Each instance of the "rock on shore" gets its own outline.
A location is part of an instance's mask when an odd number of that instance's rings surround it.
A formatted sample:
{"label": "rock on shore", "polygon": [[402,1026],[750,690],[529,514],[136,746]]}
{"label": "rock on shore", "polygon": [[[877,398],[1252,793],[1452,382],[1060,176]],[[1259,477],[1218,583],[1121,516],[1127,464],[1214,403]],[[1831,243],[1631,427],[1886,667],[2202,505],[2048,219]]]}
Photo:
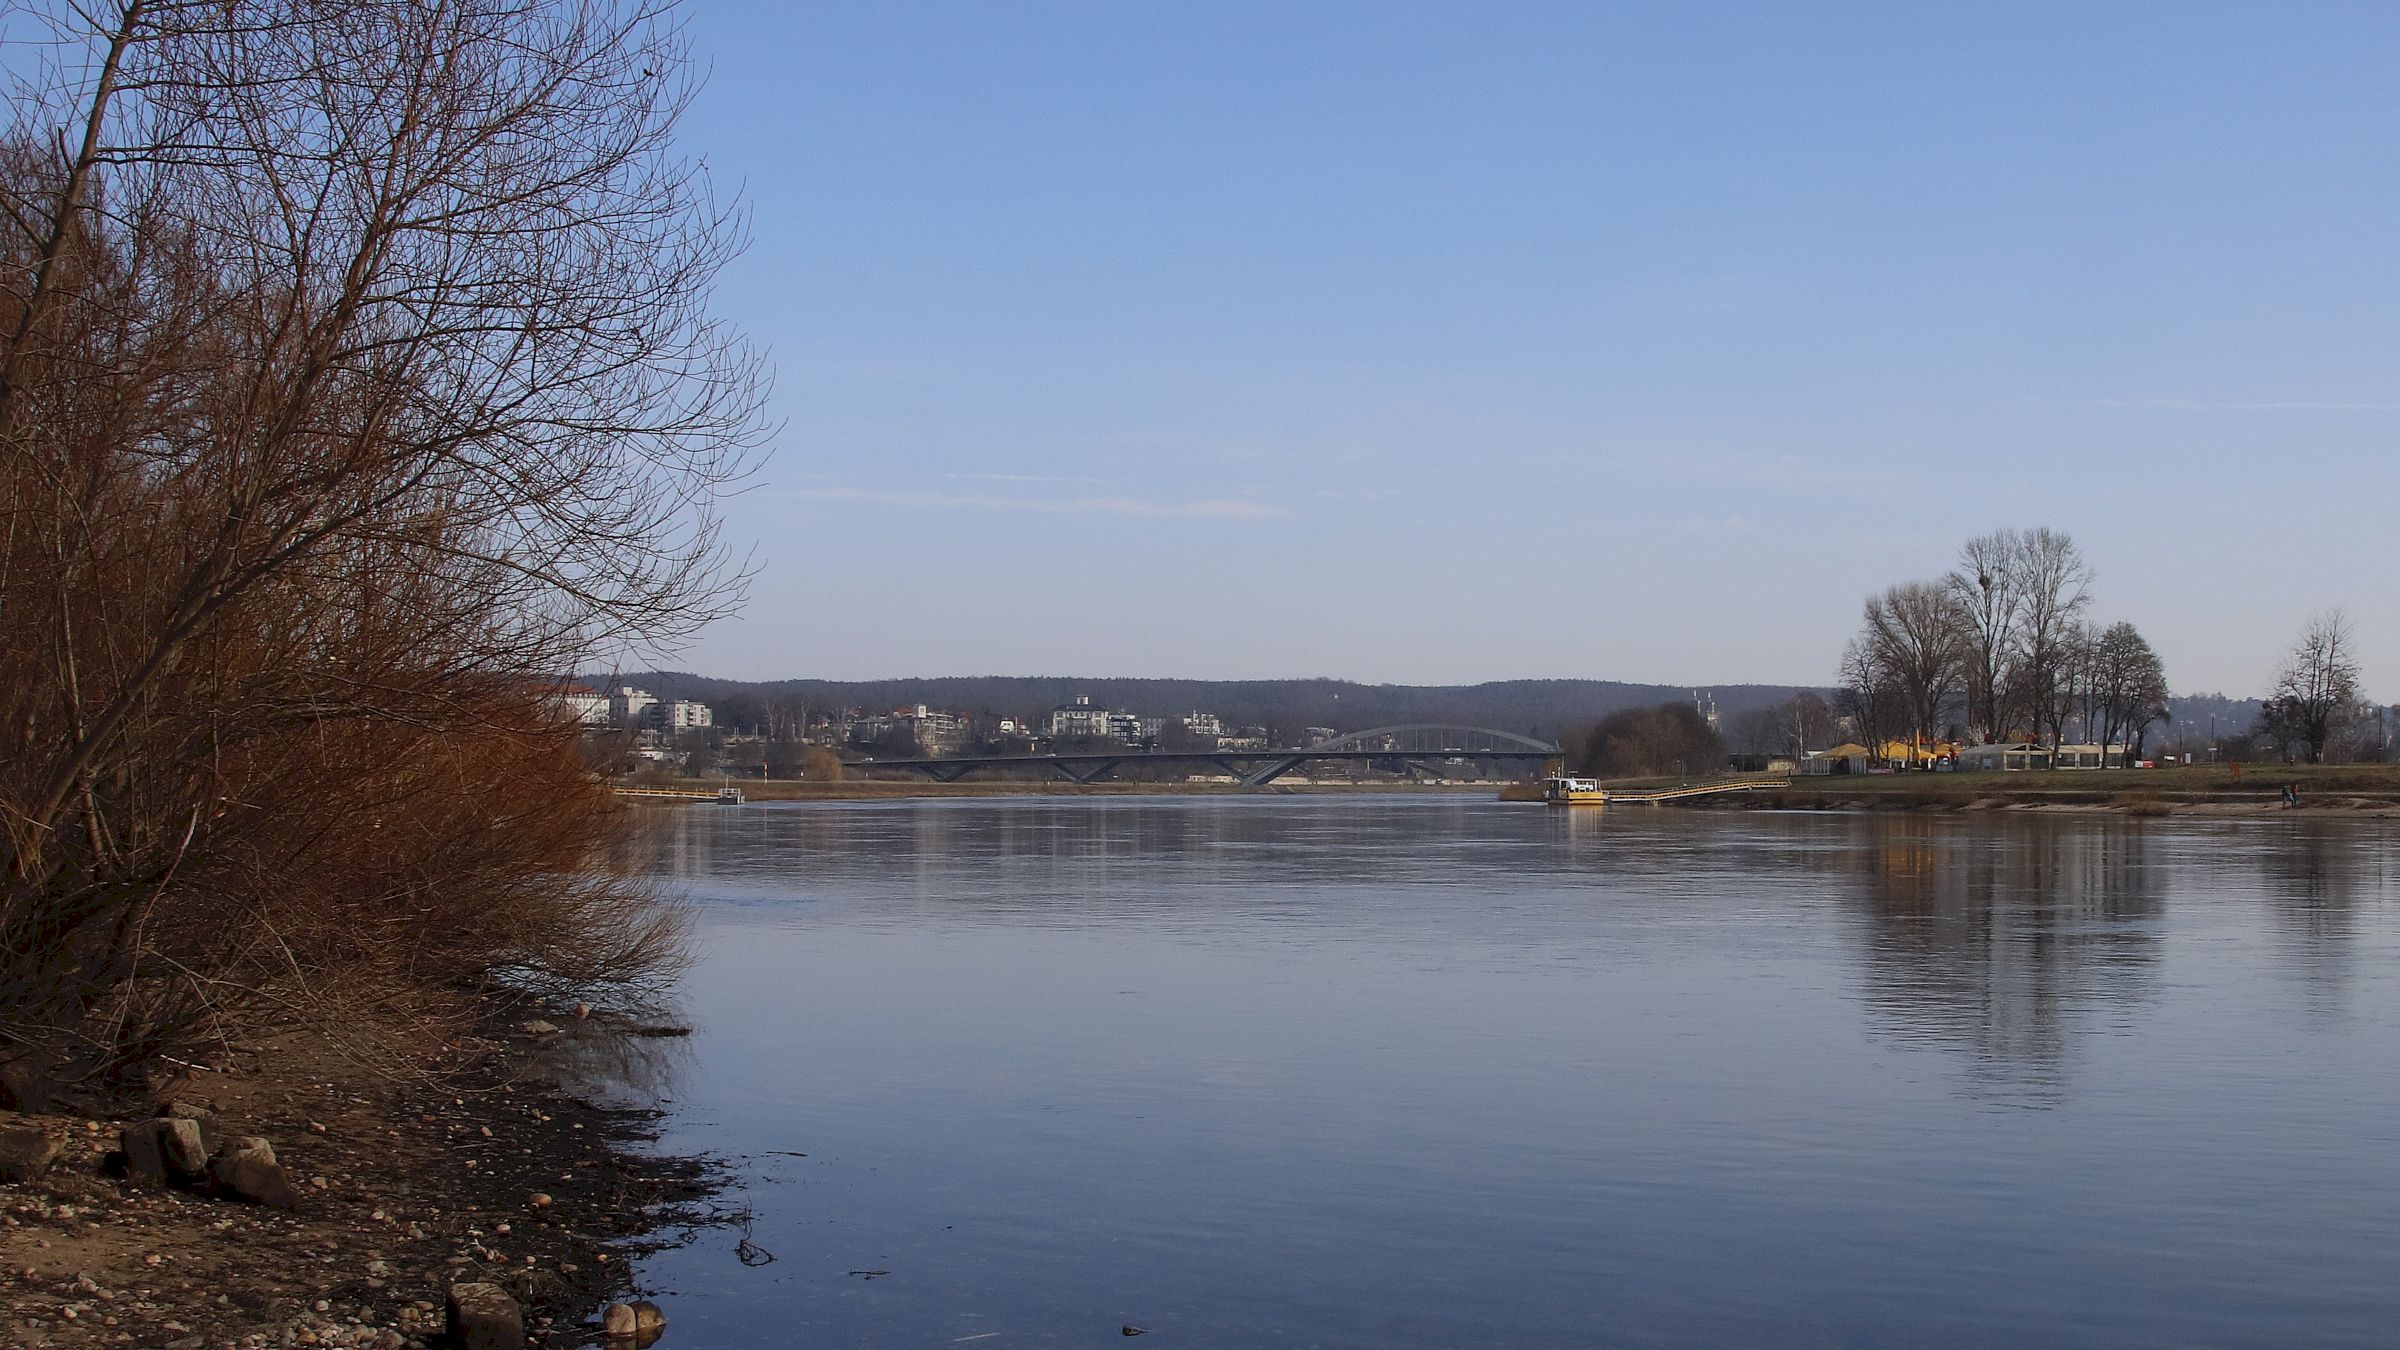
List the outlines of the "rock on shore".
{"label": "rock on shore", "polygon": [[560,1346],[585,1343],[602,1306],[631,1295],[629,1264],[663,1211],[706,1194],[706,1170],[697,1162],[636,1156],[623,1146],[642,1135],[645,1116],[602,1109],[542,1077],[528,1046],[610,1034],[595,1021],[562,1033],[497,1032],[447,1045],[398,1080],[370,1073],[326,1044],[293,1031],[171,1085],[172,1099],[119,1119],[0,1112],[0,1343],[12,1346],[154,1346],[177,1350],[259,1350],[290,1345],[394,1350],[443,1344],[445,1332],[472,1326],[477,1347]]}

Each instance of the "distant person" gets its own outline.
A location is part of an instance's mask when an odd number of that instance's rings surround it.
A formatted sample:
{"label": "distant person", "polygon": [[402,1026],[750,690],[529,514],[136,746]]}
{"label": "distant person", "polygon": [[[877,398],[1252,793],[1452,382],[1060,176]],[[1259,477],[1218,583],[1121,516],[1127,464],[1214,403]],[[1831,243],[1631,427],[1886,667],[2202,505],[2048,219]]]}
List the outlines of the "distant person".
{"label": "distant person", "polygon": [[2284,805],[2288,807],[2297,807],[2300,801],[2296,783],[2286,783],[2282,791]]}

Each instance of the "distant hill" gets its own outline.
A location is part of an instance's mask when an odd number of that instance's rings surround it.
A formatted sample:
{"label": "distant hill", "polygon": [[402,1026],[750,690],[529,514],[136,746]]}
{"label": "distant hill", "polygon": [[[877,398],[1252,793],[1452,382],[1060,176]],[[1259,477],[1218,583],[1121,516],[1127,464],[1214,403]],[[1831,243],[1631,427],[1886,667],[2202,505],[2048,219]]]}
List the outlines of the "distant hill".
{"label": "distant hill", "polygon": [[2154,740],[2205,744],[2211,735],[2230,737],[2247,733],[2254,727],[2264,703],[2259,698],[2237,698],[2218,693],[2198,694],[2174,694],[2168,702],[2172,712],[2169,724],[2154,731]]}
{"label": "distant hill", "polygon": [[[1690,687],[1589,680],[1515,680],[1451,686],[1372,685],[1329,679],[1242,680],[1238,681],[983,676],[847,681],[801,679],[757,682],[720,679],[684,672],[646,672],[612,677],[663,696],[699,699],[712,705],[720,724],[739,729],[759,724],[768,706],[886,711],[920,704],[989,717],[1039,718],[1051,708],[1083,695],[1096,704],[1146,715],[1172,715],[1196,710],[1216,714],[1230,725],[1254,725],[1294,734],[1306,726],[1323,726],[1348,731],[1406,723],[1451,723],[1486,727],[1549,739],[1590,725],[1610,712],[1694,698]],[[1772,685],[1716,685],[1698,690],[1727,723],[1742,712],[1787,700],[1804,687]],[[599,686],[612,676],[583,677]]]}

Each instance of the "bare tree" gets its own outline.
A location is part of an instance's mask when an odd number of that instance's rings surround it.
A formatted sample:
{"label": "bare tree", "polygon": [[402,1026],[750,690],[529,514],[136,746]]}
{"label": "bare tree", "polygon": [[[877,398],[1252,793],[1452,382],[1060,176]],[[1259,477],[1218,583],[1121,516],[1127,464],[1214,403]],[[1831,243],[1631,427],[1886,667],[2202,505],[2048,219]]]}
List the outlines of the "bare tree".
{"label": "bare tree", "polygon": [[1920,745],[1938,740],[1942,709],[1955,690],[1961,662],[1961,634],[1968,620],[1953,592],[1942,584],[1914,582],[1894,586],[1865,602],[1861,642],[1882,686],[1895,690],[1900,698],[1899,722]]}
{"label": "bare tree", "polygon": [[1859,742],[1876,749],[1889,737],[1906,701],[1893,686],[1889,674],[1864,633],[1847,643],[1840,661],[1835,710],[1848,719]]}
{"label": "bare tree", "polygon": [[2009,720],[2003,697],[2009,682],[2008,664],[2015,652],[2020,610],[2020,537],[2015,530],[2002,529],[1972,538],[1961,548],[1960,565],[1943,580],[1958,604],[1962,622],[1960,638],[1961,681],[1966,699],[1966,721],[1970,740],[1992,742],[2007,731]]}
{"label": "bare tree", "polygon": [[1753,709],[1733,719],[1728,744],[1744,753],[1797,756],[1829,744],[1833,725],[1829,708],[1819,695],[1805,691],[1777,704]]}
{"label": "bare tree", "polygon": [[2285,659],[2260,719],[2260,730],[2287,745],[2301,744],[2310,763],[2322,761],[2328,742],[2340,731],[2343,719],[2358,702],[2359,665],[2355,655],[2353,633],[2345,612],[2337,607],[2312,619]]}
{"label": "bare tree", "polygon": [[2014,569],[2018,616],[2015,626],[2016,686],[2025,713],[2055,745],[2062,737],[2065,711],[2059,695],[2062,676],[2074,653],[2082,615],[2088,607],[2093,574],[2069,535],[2039,526],[2018,534]]}
{"label": "bare tree", "polygon": [[2122,744],[2128,763],[2138,759],[2148,727],[2168,716],[2168,686],[2160,657],[2132,624],[2119,621],[2094,635],[2088,663],[2094,695],[2095,739],[2103,746]]}
{"label": "bare tree", "polygon": [[[674,641],[738,599],[712,509],[758,442],[758,362],[706,313],[712,277],[739,242],[738,223],[671,141],[691,88],[684,41],[664,0],[126,0],[61,4],[7,67],[22,74],[0,142],[0,661],[0,1024],[22,1044],[122,991],[173,988],[212,1006],[274,964],[319,989],[314,964],[383,959],[446,979],[481,963],[564,970],[576,939],[621,921],[627,962],[656,936],[629,910],[559,910],[536,892],[569,895],[599,838],[570,726],[537,692],[597,649]],[[174,1019],[154,1001],[144,1018],[114,1016],[102,1041],[121,1046]],[[447,864],[424,851],[444,828],[462,830]],[[461,822],[517,819],[520,840]]]}
{"label": "bare tree", "polygon": [[2054,696],[2060,705],[2061,721],[2060,741],[2064,741],[2070,730],[2077,740],[2098,740],[2104,692],[2100,663],[2101,630],[2087,623],[2078,623],[2064,646]]}
{"label": "bare tree", "polygon": [[1786,736],[1785,750],[1796,758],[1813,748],[1821,748],[1831,745],[1832,715],[1824,699],[1812,692],[1801,692],[1780,705]]}

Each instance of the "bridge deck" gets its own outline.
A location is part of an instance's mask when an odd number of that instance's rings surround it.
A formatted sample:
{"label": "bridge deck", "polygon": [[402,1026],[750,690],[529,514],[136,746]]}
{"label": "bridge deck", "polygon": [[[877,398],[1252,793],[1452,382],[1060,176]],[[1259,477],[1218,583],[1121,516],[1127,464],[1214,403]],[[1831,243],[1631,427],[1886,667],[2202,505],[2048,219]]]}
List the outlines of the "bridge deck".
{"label": "bridge deck", "polygon": [[856,768],[909,770],[943,782],[955,781],[970,770],[983,769],[1044,768],[1074,783],[1089,783],[1121,767],[1183,764],[1214,767],[1249,786],[1260,787],[1307,763],[1332,760],[1354,760],[1406,762],[1438,759],[1495,760],[1543,760],[1557,756],[1558,748],[1503,732],[1474,730],[1475,734],[1523,744],[1413,748],[1357,744],[1378,735],[1420,729],[1397,728],[1378,733],[1364,732],[1315,746],[1249,750],[1225,749],[1162,751],[1131,747],[1120,750],[937,756],[858,760],[852,764]]}

